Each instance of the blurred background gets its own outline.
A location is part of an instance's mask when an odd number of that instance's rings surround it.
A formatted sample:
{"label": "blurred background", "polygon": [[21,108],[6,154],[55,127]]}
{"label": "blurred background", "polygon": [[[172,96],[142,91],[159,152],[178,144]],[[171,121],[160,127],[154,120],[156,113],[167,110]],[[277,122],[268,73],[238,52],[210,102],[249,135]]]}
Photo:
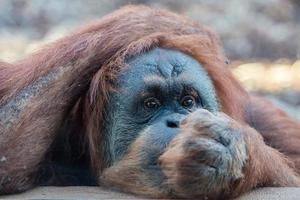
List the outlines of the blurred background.
{"label": "blurred background", "polygon": [[228,0],[224,1],[214,0],[90,0],[0,0],[0,60],[10,62],[20,59],[34,51],[44,44],[66,35],[77,27],[100,17],[124,5],[131,4],[146,4],[154,7],[165,8],[187,16],[214,29],[220,35],[226,54],[231,61],[231,66],[235,75],[249,91],[262,94],[266,96],[286,110],[292,116],[300,120],[300,0]]}

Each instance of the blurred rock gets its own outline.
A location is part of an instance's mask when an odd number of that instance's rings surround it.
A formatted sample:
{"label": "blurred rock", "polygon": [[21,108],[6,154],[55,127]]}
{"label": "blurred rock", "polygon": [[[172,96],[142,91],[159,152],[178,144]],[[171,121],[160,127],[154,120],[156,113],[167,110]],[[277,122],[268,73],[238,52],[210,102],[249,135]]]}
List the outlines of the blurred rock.
{"label": "blurred rock", "polygon": [[287,91],[282,91],[278,93],[261,92],[257,92],[255,93],[263,96],[272,101],[273,104],[277,106],[283,110],[291,117],[299,121],[300,123],[300,91],[286,90]]}
{"label": "blurred rock", "polygon": [[[123,5],[130,4],[146,4],[155,7],[166,8],[182,14],[188,15],[195,20],[208,25],[218,32],[224,44],[226,54],[231,59],[258,59],[262,58],[275,59],[284,57],[292,59],[300,58],[300,6],[298,0],[250,0],[246,1],[234,0],[223,1],[213,0],[192,0],[188,1],[176,0],[117,0],[113,1],[109,0],[50,0],[0,0],[0,43],[3,46],[0,50],[0,59],[6,60],[7,52],[13,52],[4,48],[13,48],[15,45],[7,45],[2,43],[1,40],[5,40],[8,44],[10,38],[14,44],[13,39],[7,36],[23,35],[24,39],[23,43],[29,43],[43,40],[58,27],[64,27],[68,30],[72,30],[76,27],[94,19],[99,18]],[[20,56],[19,52],[17,47],[16,59]]]}

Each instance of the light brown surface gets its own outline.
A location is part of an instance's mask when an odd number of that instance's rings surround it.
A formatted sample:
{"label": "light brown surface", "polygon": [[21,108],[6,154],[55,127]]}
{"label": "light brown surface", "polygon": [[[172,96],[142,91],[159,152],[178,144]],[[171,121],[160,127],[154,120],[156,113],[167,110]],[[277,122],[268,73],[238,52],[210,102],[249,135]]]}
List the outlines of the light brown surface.
{"label": "light brown surface", "polygon": [[[1,196],[0,199],[29,199],[56,200],[61,199],[59,200],[82,199],[96,200],[103,199],[141,199],[141,198],[130,195],[117,192],[114,192],[97,187],[40,187],[27,192],[22,194],[5,196]],[[236,200],[300,200],[300,188],[261,188],[244,195]]]}

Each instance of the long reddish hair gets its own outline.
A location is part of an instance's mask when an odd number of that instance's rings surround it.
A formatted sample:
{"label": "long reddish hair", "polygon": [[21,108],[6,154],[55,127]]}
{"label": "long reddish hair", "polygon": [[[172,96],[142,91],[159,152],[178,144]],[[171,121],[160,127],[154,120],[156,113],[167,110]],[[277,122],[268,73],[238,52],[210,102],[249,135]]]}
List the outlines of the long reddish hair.
{"label": "long reddish hair", "polygon": [[92,166],[97,174],[109,164],[106,158],[106,137],[103,133],[107,118],[110,93],[116,90],[114,84],[120,72],[126,65],[126,59],[155,47],[160,47],[176,49],[190,55],[196,59],[205,67],[215,86],[219,99],[222,111],[239,121],[243,121],[244,106],[247,101],[247,94],[233,77],[225,63],[226,59],[220,47],[218,37],[208,28],[182,16],[163,10],[153,9],[142,6],[126,6],[99,20],[47,46],[42,50],[27,58],[13,65],[8,65],[0,62],[0,105],[17,94],[20,90],[34,81],[39,77],[47,73],[50,69],[80,60],[81,65],[89,67],[86,73],[86,82],[90,84],[87,90],[78,101],[81,106],[82,112],[78,112],[84,120],[84,130],[88,142]]}

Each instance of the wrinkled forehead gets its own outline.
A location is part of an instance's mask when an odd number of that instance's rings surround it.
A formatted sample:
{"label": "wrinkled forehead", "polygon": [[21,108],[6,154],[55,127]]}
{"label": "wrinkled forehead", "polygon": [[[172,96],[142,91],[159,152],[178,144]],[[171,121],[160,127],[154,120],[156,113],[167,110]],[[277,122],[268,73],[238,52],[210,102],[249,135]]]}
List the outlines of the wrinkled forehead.
{"label": "wrinkled forehead", "polygon": [[151,50],[135,56],[127,60],[126,63],[129,67],[122,73],[123,77],[125,76],[127,80],[133,78],[136,79],[140,79],[146,75],[152,75],[154,74],[166,79],[179,76],[188,73],[190,78],[192,74],[199,76],[207,76],[207,72],[199,62],[190,56],[177,50],[160,48],[155,48]]}
{"label": "wrinkled forehead", "polygon": [[192,61],[188,56],[178,51],[168,49],[156,48],[150,51],[134,57],[128,60],[127,63],[131,68],[131,70],[136,70],[141,71],[142,67],[146,69],[150,72],[157,73],[158,73],[166,78],[169,76],[174,75],[174,73],[181,73],[183,69],[186,65],[188,61]]}

